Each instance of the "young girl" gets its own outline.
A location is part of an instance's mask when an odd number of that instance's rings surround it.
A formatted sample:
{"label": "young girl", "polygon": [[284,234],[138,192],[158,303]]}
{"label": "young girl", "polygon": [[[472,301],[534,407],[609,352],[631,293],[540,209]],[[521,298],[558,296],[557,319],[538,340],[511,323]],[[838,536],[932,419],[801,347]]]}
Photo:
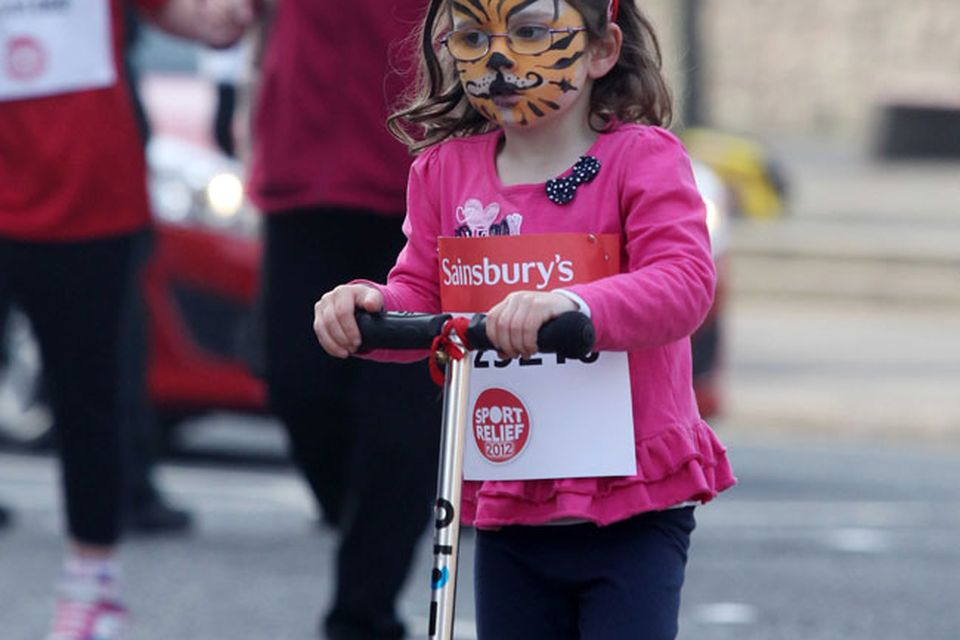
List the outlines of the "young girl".
{"label": "young girl", "polygon": [[[419,94],[390,120],[392,129],[420,154],[410,172],[405,230],[408,240],[385,286],[359,281],[335,288],[316,303],[315,328],[320,343],[331,356],[348,357],[361,341],[354,318],[354,308],[436,312],[441,308],[440,290],[451,274],[438,258],[440,238],[514,236],[555,233],[614,234],[620,239],[620,272],[593,281],[560,288],[534,285],[510,293],[488,310],[487,334],[503,356],[530,356],[536,352],[536,329],[560,313],[577,309],[593,317],[598,352],[626,351],[637,472],[632,476],[465,482],[463,496],[463,522],[476,527],[476,601],[479,638],[490,640],[522,639],[665,640],[677,636],[680,598],[695,503],[705,503],[735,482],[722,445],[698,414],[691,386],[690,336],[709,311],[715,280],[703,207],[686,154],[678,140],[660,127],[670,119],[670,101],[661,72],[659,45],[651,27],[634,3],[611,0],[432,0],[422,32],[422,80]],[[555,402],[564,402],[564,389],[556,389]]]}

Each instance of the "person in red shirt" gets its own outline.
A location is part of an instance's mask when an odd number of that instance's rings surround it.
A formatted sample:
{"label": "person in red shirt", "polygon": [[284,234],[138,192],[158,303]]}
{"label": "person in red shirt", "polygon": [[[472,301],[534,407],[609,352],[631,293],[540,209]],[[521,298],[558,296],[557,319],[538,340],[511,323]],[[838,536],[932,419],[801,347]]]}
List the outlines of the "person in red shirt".
{"label": "person in red shirt", "polygon": [[267,35],[254,110],[250,196],[264,213],[265,255],[261,282],[266,336],[266,374],[271,408],[286,424],[294,458],[321,507],[324,519],[341,533],[336,562],[336,591],[320,635],[332,639],[396,639],[405,635],[394,605],[429,517],[436,484],[440,416],[439,395],[422,365],[390,365],[328,357],[318,346],[311,328],[313,305],[321,294],[348,278],[384,278],[405,239],[401,231],[409,153],[388,132],[384,123],[413,66],[403,47],[428,6],[426,0],[355,0],[351,2],[317,2],[313,0],[279,0]]}
{"label": "person in red shirt", "polygon": [[[58,430],[69,544],[50,640],[111,640],[122,637],[126,614],[119,597],[115,552],[121,529],[121,446],[116,394],[120,321],[133,265],[133,244],[149,223],[145,163],[130,98],[122,79],[122,0],[97,0],[82,3],[28,3],[5,8],[0,33],[0,298],[10,298],[27,314],[39,342]],[[230,45],[242,35],[253,16],[247,0],[137,0],[142,11],[162,29],[216,46]]]}

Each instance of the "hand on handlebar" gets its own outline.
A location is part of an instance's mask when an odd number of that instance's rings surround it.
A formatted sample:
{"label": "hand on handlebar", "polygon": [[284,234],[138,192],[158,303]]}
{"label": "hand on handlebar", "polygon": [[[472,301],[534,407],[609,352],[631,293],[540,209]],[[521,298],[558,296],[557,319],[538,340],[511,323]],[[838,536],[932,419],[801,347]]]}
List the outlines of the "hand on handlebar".
{"label": "hand on handlebar", "polygon": [[384,302],[381,292],[376,288],[362,284],[341,285],[326,293],[315,305],[314,330],[320,344],[329,355],[340,358],[346,358],[357,351],[361,344],[361,335],[355,318],[356,308],[375,313],[382,310]]}
{"label": "hand on handlebar", "polygon": [[510,294],[488,312],[486,324],[487,337],[495,345],[502,356],[511,358],[521,356],[529,357],[538,351],[537,344],[537,332],[543,324],[565,312],[578,310],[578,305],[572,300],[558,293],[526,291],[518,291]]}

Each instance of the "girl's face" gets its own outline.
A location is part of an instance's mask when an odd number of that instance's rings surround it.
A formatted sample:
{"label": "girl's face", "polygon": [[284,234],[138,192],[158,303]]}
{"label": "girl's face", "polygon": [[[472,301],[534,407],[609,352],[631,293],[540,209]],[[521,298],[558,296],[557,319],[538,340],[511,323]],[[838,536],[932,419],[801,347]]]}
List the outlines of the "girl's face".
{"label": "girl's face", "polygon": [[502,126],[532,126],[561,112],[587,92],[587,70],[584,58],[589,43],[581,15],[563,0],[454,0],[452,6],[454,31],[446,44],[450,52],[457,60],[456,67],[470,103],[480,114]]}

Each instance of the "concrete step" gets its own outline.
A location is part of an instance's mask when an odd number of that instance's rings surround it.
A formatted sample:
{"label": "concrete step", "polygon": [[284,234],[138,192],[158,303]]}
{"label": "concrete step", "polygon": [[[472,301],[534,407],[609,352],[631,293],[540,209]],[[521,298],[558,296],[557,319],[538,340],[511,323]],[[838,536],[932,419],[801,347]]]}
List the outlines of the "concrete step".
{"label": "concrete step", "polygon": [[960,225],[940,219],[914,220],[849,216],[837,219],[807,217],[788,217],[772,222],[737,221],[731,237],[729,284],[731,291],[737,296],[825,299],[851,299],[867,301],[942,306],[960,306]]}

